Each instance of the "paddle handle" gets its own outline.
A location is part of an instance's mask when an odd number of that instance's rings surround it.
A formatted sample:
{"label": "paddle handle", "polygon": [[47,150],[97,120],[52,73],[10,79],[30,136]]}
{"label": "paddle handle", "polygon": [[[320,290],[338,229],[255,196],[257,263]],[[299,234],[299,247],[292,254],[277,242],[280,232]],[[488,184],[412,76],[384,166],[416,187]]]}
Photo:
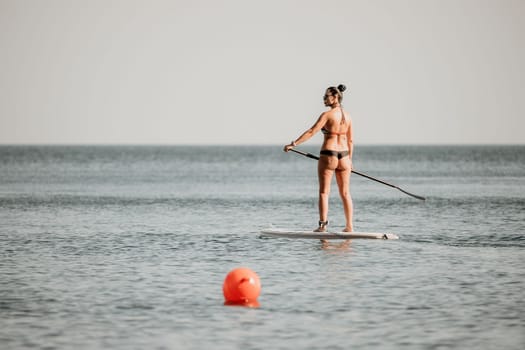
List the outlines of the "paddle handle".
{"label": "paddle handle", "polygon": [[[361,176],[377,182],[388,186],[397,189],[402,192],[417,199],[422,200],[426,200],[426,198],[418,195],[413,194],[405,190],[404,190],[397,186],[384,181],[373,177],[364,173],[353,170],[351,170],[351,172]],[[292,148],[291,151],[307,157],[312,159],[319,160],[319,157],[310,153],[300,151]]]}

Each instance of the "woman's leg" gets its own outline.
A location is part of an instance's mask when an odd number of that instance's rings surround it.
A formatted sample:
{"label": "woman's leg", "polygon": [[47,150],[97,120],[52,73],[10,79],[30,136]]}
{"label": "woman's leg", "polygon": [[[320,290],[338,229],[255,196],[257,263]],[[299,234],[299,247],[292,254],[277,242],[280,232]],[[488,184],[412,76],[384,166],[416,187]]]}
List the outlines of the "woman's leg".
{"label": "woman's leg", "polygon": [[344,163],[347,163],[342,158],[340,166],[336,171],[336,179],[338,186],[340,195],[343,205],[346,222],[346,226],[344,231],[351,232],[353,229],[353,205],[350,192],[350,179],[351,169],[350,167],[346,167]]}
{"label": "woman's leg", "polygon": [[318,162],[318,169],[319,191],[319,198],[318,202],[319,210],[319,215],[320,221],[326,222],[328,219],[328,210],[330,189],[331,181],[335,167],[334,164],[334,159],[337,163],[337,158],[326,156],[322,156]]}

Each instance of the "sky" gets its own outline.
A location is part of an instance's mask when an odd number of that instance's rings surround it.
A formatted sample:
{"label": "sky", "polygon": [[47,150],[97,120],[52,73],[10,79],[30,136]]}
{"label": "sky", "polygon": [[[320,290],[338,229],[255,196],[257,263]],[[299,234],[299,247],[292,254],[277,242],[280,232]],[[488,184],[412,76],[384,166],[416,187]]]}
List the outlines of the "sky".
{"label": "sky", "polygon": [[[205,145],[286,144],[309,128],[325,109],[322,98],[327,86],[347,85],[343,104],[352,116],[355,144],[525,144],[525,0],[332,0],[328,1],[248,0],[142,0],[0,0],[0,144],[201,144]],[[319,144],[323,138],[318,134],[308,143]]]}

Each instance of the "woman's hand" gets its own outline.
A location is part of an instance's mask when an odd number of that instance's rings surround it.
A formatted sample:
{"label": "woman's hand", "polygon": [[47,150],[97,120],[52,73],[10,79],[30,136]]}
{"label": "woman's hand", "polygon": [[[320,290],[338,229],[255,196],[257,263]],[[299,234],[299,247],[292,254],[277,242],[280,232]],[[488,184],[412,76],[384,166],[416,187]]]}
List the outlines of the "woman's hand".
{"label": "woman's hand", "polygon": [[296,146],[296,144],[293,140],[290,144],[284,146],[283,150],[284,152],[288,152]]}

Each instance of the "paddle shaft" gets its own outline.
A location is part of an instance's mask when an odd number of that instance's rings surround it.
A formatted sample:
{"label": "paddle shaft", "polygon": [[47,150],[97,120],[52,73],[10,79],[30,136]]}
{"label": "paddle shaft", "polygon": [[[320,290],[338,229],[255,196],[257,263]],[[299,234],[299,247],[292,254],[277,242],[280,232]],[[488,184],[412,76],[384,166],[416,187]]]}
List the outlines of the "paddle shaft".
{"label": "paddle shaft", "polygon": [[[371,176],[354,170],[351,170],[351,172],[361,176],[377,182],[388,186],[396,189],[408,195],[420,200],[426,200],[426,198],[418,195],[413,194],[404,190],[397,186]],[[319,160],[319,157],[310,153],[300,151],[292,148],[291,151],[307,157],[312,159]]]}

